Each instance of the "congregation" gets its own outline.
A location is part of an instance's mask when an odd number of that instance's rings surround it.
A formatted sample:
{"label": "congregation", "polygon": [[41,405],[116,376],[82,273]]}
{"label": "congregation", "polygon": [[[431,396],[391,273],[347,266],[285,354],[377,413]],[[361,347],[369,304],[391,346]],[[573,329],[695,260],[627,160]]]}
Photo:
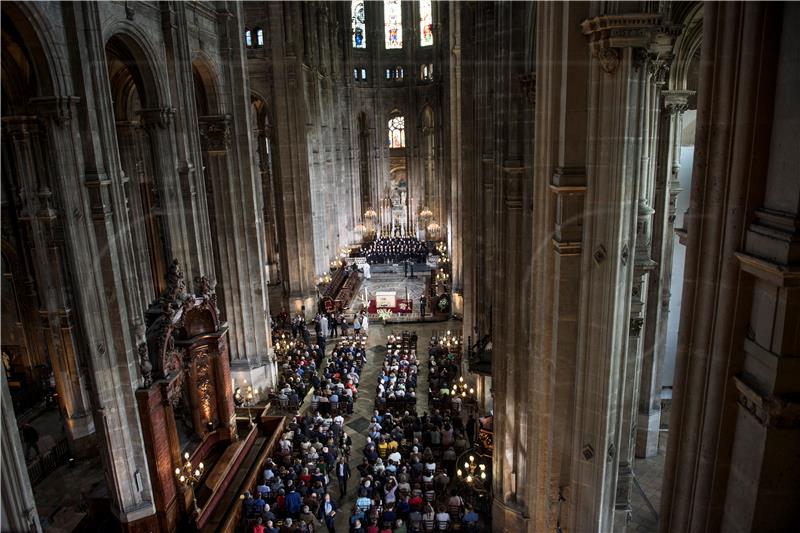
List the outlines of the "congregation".
{"label": "congregation", "polygon": [[[243,531],[257,533],[314,532],[324,528],[334,533],[340,502],[348,501],[350,478],[356,475],[355,499],[349,509],[348,528],[351,533],[425,533],[435,531],[479,531],[481,526],[480,513],[456,487],[456,464],[460,456],[475,446],[478,423],[473,415],[462,417],[462,405],[455,393],[461,350],[458,339],[450,336],[434,336],[429,345],[429,398],[433,409],[418,415],[416,390],[418,376],[417,333],[409,331],[389,334],[375,389],[375,409],[366,430],[367,438],[360,464],[351,472],[350,461],[352,441],[345,428],[345,420],[357,399],[362,370],[367,360],[367,333],[344,335],[334,346],[324,361],[317,361],[316,345],[303,344],[303,324],[299,324],[296,333],[279,334],[283,346],[291,346],[284,357],[282,378],[291,383],[302,383],[311,389],[309,408],[302,414],[301,403],[289,405],[296,412],[286,426],[270,458],[265,462],[259,484],[243,496]],[[335,478],[338,491],[331,488]]]}

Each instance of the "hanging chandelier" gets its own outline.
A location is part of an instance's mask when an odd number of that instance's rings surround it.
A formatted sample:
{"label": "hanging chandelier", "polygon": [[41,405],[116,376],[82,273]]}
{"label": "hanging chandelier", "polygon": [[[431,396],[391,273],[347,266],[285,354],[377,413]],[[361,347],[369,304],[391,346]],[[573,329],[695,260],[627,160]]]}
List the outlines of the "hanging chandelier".
{"label": "hanging chandelier", "polygon": [[377,219],[377,213],[374,209],[370,208],[368,208],[366,212],[364,214],[365,219],[370,220],[368,221],[373,221]]}

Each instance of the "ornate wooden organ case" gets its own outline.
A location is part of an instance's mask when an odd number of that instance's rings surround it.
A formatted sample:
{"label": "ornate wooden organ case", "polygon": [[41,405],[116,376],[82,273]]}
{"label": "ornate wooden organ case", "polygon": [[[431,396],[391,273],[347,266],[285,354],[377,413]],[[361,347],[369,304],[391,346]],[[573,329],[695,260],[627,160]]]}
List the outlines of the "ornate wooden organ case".
{"label": "ornate wooden organ case", "polygon": [[179,266],[174,261],[167,274],[167,287],[163,295],[149,307],[146,317],[146,342],[138,346],[143,382],[136,394],[159,522],[162,531],[175,531],[179,510],[185,508],[188,496],[176,485],[174,470],[182,463],[180,440],[176,423],[176,410],[184,404],[186,413],[190,415],[194,440],[199,442],[191,459],[194,464],[202,461],[211,444],[237,438],[227,340],[227,326],[220,322],[215,298],[207,279],[198,277],[194,295],[187,291]]}

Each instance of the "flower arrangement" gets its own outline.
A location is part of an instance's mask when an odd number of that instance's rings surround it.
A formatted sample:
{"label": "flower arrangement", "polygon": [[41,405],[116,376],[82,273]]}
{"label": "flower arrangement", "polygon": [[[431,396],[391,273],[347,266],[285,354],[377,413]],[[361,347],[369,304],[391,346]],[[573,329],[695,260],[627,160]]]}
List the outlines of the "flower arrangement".
{"label": "flower arrangement", "polygon": [[391,310],[387,308],[381,308],[377,310],[377,314],[379,318],[380,318],[385,322],[392,317],[393,314]]}

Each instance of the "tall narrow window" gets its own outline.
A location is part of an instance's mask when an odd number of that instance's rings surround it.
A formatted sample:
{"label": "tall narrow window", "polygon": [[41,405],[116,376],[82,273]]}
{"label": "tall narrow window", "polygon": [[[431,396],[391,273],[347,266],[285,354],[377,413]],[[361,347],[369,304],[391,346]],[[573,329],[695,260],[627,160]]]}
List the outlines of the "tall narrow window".
{"label": "tall narrow window", "polygon": [[404,122],[404,116],[393,116],[388,123],[388,139],[390,148],[405,148]]}
{"label": "tall narrow window", "polygon": [[402,24],[402,6],[400,0],[384,0],[385,46],[386,49],[400,49],[403,47]]}
{"label": "tall narrow window", "polygon": [[420,0],[419,4],[420,20],[420,46],[424,47],[433,45],[432,20],[432,4],[431,0]]}
{"label": "tall narrow window", "polygon": [[351,3],[352,29],[353,36],[352,39],[352,44],[353,48],[366,48],[366,36],[365,13],[364,0],[353,0]]}
{"label": "tall narrow window", "polygon": [[245,43],[248,48],[252,47],[252,33],[250,29],[246,29],[245,32]]}
{"label": "tall narrow window", "polygon": [[256,28],[256,46],[259,47],[263,47],[264,45],[264,40],[263,29],[261,28]]}

